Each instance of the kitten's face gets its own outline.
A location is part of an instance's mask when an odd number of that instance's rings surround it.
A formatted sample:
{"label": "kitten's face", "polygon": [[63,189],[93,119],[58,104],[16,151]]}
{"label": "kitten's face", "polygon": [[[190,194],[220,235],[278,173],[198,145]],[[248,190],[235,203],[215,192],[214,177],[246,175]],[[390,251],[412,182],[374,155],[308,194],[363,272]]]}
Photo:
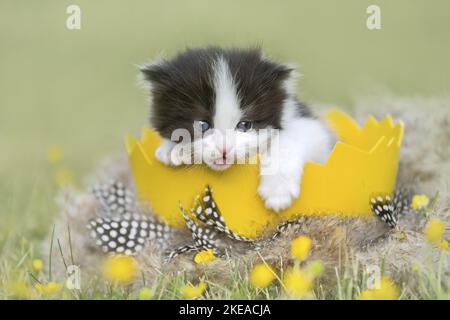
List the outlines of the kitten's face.
{"label": "kitten's face", "polygon": [[[152,125],[163,137],[180,143],[184,150],[194,147],[196,159],[200,159],[214,170],[224,170],[234,163],[242,163],[246,159],[254,157],[258,152],[258,146],[265,143],[268,134],[259,129],[280,129],[283,104],[288,95],[286,84],[291,72],[290,68],[264,59],[258,50],[225,50],[217,48],[188,50],[171,60],[145,66],[141,69],[145,77],[151,83],[152,110],[150,119]],[[179,129],[184,129],[192,138],[188,141],[175,138],[173,133],[179,133]]]}

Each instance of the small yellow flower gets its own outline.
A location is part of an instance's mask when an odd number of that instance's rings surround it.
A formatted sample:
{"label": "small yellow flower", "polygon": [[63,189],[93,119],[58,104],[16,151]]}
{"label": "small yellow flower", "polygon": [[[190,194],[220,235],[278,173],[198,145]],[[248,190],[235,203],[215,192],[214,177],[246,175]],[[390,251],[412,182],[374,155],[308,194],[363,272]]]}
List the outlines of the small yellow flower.
{"label": "small yellow flower", "polygon": [[260,263],[260,264],[255,265],[251,272],[250,271],[250,276],[249,278],[252,285],[257,288],[264,288],[268,286],[274,281],[275,277],[275,271],[269,266],[264,263]]}
{"label": "small yellow flower", "polygon": [[62,149],[57,146],[51,146],[47,151],[47,157],[48,161],[52,164],[55,164],[61,160],[62,156]]}
{"label": "small yellow flower", "polygon": [[298,268],[290,268],[284,273],[283,280],[284,285],[287,293],[290,297],[295,298],[301,298],[308,294],[312,289],[312,280],[310,276],[303,270]]}
{"label": "small yellow flower", "polygon": [[63,287],[61,283],[53,282],[52,281],[45,284],[39,283],[35,285],[36,290],[42,295],[44,295],[48,297],[51,297],[57,294],[62,288]]}
{"label": "small yellow flower", "polygon": [[424,194],[420,195],[414,195],[412,199],[411,207],[416,210],[424,209],[428,206],[429,202],[429,198]]}
{"label": "small yellow flower", "polygon": [[357,298],[357,300],[375,300],[375,299],[373,295],[373,290],[365,289],[367,290],[362,291],[360,295]]}
{"label": "small yellow flower", "polygon": [[305,260],[309,254],[311,248],[312,242],[310,238],[306,236],[299,236],[291,242],[291,253],[294,258],[301,261]]}
{"label": "small yellow flower", "polygon": [[411,268],[414,273],[418,273],[419,272],[419,268],[418,264],[414,263],[415,264],[412,264]]}
{"label": "small yellow flower", "polygon": [[43,268],[43,263],[41,259],[35,259],[33,260],[32,260],[31,264],[32,268],[36,273],[40,273]]}
{"label": "small yellow flower", "polygon": [[120,284],[128,284],[133,281],[136,275],[138,270],[136,261],[132,258],[124,255],[117,256],[112,256],[107,258],[104,263],[103,268],[103,274],[105,278],[112,282]]}
{"label": "small yellow flower", "polygon": [[73,176],[71,170],[67,168],[60,168],[55,172],[54,179],[55,183],[60,187],[72,184],[73,182]]}
{"label": "small yellow flower", "polygon": [[13,296],[13,297],[21,299],[27,299],[33,297],[33,293],[25,282],[14,282],[12,283],[8,283],[6,286],[7,292]]}
{"label": "small yellow flower", "polygon": [[139,293],[139,300],[149,300],[153,297],[154,293],[154,291],[152,289],[148,288],[142,288]]}
{"label": "small yellow flower", "polygon": [[206,283],[202,282],[195,286],[190,283],[185,285],[181,288],[181,292],[185,299],[194,299],[199,297],[202,295],[206,288]]}
{"label": "small yellow flower", "polygon": [[425,231],[425,236],[427,240],[428,241],[433,244],[438,244],[441,242],[443,233],[445,228],[445,225],[441,220],[437,219],[431,219],[429,222]]}
{"label": "small yellow flower", "polygon": [[440,242],[439,246],[440,250],[445,251],[449,250],[449,245],[448,241],[444,240]]}
{"label": "small yellow flower", "polygon": [[314,260],[316,261],[312,261],[308,266],[308,271],[313,277],[317,277],[321,275],[324,269],[324,267],[323,262],[319,260]]}
{"label": "small yellow flower", "polygon": [[359,300],[398,300],[400,291],[396,284],[392,282],[388,277],[382,277],[380,281],[380,288],[376,289],[367,289],[362,292],[357,298]]}
{"label": "small yellow flower", "polygon": [[207,263],[214,260],[216,258],[212,250],[208,249],[206,250],[204,250],[197,253],[194,258],[194,262],[198,264],[203,263]]}

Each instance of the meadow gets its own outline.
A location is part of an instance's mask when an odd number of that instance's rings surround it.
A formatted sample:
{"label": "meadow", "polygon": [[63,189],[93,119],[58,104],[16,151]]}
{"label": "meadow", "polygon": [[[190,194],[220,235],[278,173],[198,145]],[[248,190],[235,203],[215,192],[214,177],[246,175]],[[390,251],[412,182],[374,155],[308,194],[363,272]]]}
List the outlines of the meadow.
{"label": "meadow", "polygon": [[[137,134],[147,123],[148,110],[146,94],[137,84],[137,66],[160,56],[169,56],[187,47],[210,45],[233,46],[261,46],[264,52],[279,60],[296,64],[301,74],[298,86],[299,95],[307,102],[322,102],[353,111],[355,97],[387,92],[402,96],[448,95],[450,86],[450,44],[448,40],[450,2],[443,0],[426,1],[422,0],[375,1],[382,9],[382,30],[371,31],[366,28],[366,9],[373,1],[346,0],[342,1],[215,1],[200,0],[188,1],[137,1],[126,3],[119,1],[75,1],[81,7],[81,30],[66,29],[66,9],[73,1],[31,1],[3,0],[0,4],[0,286],[0,298],[15,298],[9,285],[23,279],[32,284],[28,271],[32,259],[42,258],[41,243],[51,231],[56,210],[54,199],[60,185],[68,183],[77,188],[84,187],[86,178],[106,156],[125,154],[124,137],[127,133]],[[279,296],[277,291],[255,291],[241,279],[237,278],[231,290],[212,294],[208,298],[273,298]],[[179,288],[183,279],[162,280],[160,298],[181,298],[172,288]],[[354,297],[354,282],[342,279],[342,286],[333,297],[345,299]],[[97,298],[136,298],[119,288],[106,294],[100,293],[83,296]],[[319,293],[316,298],[330,297]],[[441,297],[438,293],[429,297]]]}

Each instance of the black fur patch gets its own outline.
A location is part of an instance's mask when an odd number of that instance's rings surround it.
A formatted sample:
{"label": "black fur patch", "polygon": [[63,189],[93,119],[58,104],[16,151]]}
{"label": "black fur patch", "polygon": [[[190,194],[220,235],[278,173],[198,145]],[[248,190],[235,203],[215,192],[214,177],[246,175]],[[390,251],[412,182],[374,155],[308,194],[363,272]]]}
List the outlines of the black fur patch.
{"label": "black fur patch", "polygon": [[151,82],[152,110],[150,120],[153,127],[164,137],[170,139],[172,133],[175,129],[182,128],[189,130],[193,137],[193,122],[197,120],[205,120],[211,123],[214,113],[214,105],[215,97],[212,65],[216,56],[215,50],[188,50],[169,61],[170,60],[164,60],[152,65],[144,66],[141,70],[147,80]]}
{"label": "black fur patch", "polygon": [[[243,111],[243,120],[252,121],[255,129],[265,128],[269,126],[280,129],[283,101],[289,97],[282,84],[290,77],[293,70],[289,67],[263,58],[259,49],[224,49],[216,47],[210,47],[201,49],[189,49],[169,60],[165,60],[140,68],[145,78],[151,85],[152,109],[150,120],[153,127],[164,137],[170,139],[173,131],[179,128],[188,129],[193,135],[193,123],[197,120],[206,120],[214,127],[213,121],[215,110],[214,74],[213,65],[220,58],[224,59],[227,63],[234,80],[241,103],[240,107]],[[311,116],[310,109],[298,102],[298,115],[306,117]]]}

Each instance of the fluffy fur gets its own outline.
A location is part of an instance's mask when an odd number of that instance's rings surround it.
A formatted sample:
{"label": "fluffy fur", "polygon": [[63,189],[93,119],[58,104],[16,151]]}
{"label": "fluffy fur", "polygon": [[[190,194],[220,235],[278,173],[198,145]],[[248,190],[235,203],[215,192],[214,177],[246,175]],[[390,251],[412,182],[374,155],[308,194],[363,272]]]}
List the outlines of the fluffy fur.
{"label": "fluffy fur", "polygon": [[[266,207],[278,211],[287,208],[300,193],[299,189],[304,163],[308,161],[323,162],[331,150],[334,140],[331,133],[320,120],[313,116],[309,108],[298,101],[293,89],[293,69],[287,65],[276,63],[262,56],[258,49],[224,49],[213,47],[204,49],[190,49],[169,60],[162,60],[142,67],[141,71],[150,84],[150,91],[152,99],[150,123],[166,139],[155,154],[158,159],[169,165],[204,163],[214,170],[225,170],[234,164],[248,162],[258,154],[261,158],[259,194],[265,202]],[[203,131],[196,131],[196,122],[199,126],[206,125]],[[242,130],[243,121],[250,126]],[[280,130],[268,133],[269,129]]]}
{"label": "fluffy fur", "polygon": [[[371,264],[384,264],[385,273],[398,282],[408,286],[414,285],[411,267],[414,263],[420,267],[430,263],[437,263],[438,251],[427,246],[423,236],[424,219],[411,212],[398,221],[404,236],[388,228],[377,219],[341,219],[331,216],[324,218],[305,218],[303,225],[297,229],[292,229],[271,245],[258,253],[239,247],[233,249],[228,259],[219,259],[205,266],[195,265],[192,260],[192,254],[178,257],[168,265],[163,265],[163,253],[160,248],[151,244],[137,257],[140,263],[148,285],[152,285],[163,275],[172,276],[184,270],[189,278],[195,279],[202,273],[208,274],[209,279],[226,285],[232,281],[232,275],[240,271],[244,278],[249,267],[254,263],[263,259],[282,271],[290,261],[290,240],[301,233],[313,238],[312,256],[308,259],[320,259],[324,261],[326,273],[322,281],[332,289],[335,278],[335,268],[341,270],[347,266],[358,264],[362,267]],[[445,238],[449,238],[450,217],[449,213],[450,203],[450,153],[448,148],[450,137],[450,122],[449,99],[410,99],[388,96],[387,97],[361,100],[356,104],[357,116],[364,120],[369,113],[381,117],[389,113],[405,122],[405,138],[401,153],[400,173],[398,179],[398,184],[406,184],[417,192],[422,192],[432,196],[439,191],[440,195],[431,214],[447,223]],[[57,199],[61,211],[57,217],[55,237],[60,240],[64,252],[69,252],[67,226],[70,225],[74,258],[76,263],[81,265],[83,277],[100,272],[98,266],[105,255],[94,246],[86,228],[86,222],[97,214],[95,209],[93,197],[86,191],[62,189]],[[132,183],[126,158],[108,160],[90,180],[95,183],[112,179],[119,180],[132,188]],[[65,270],[60,258],[58,250],[54,250],[53,269],[63,275]],[[181,229],[173,242],[181,243],[191,241],[187,232]],[[49,238],[44,243],[44,256],[48,251]],[[444,265],[444,274],[449,274],[448,265]]]}

